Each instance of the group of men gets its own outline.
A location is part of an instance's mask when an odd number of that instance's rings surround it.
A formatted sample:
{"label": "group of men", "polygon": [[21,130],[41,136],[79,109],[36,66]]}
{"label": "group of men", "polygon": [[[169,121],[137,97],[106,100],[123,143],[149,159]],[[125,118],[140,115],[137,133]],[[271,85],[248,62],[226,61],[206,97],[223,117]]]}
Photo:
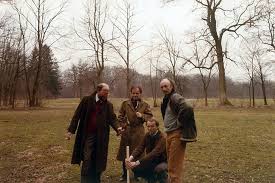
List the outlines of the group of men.
{"label": "group of men", "polygon": [[[81,174],[81,183],[99,183],[102,172],[106,169],[108,149],[110,126],[121,136],[120,144],[117,156],[117,160],[122,161],[122,175],[120,181],[125,181],[127,169],[131,169],[134,173],[134,177],[137,181],[139,177],[144,177],[148,182],[173,183],[182,183],[182,177],[184,157],[187,142],[192,142],[196,140],[196,129],[193,110],[185,101],[183,97],[175,92],[175,86],[172,80],[165,78],[160,83],[160,88],[164,94],[161,109],[166,135],[159,130],[159,123],[153,116],[149,104],[142,100],[142,88],[139,86],[133,86],[130,90],[130,99],[123,102],[120,108],[118,118],[114,112],[113,104],[107,100],[109,93],[109,87],[105,82],[98,85],[96,91],[91,95],[83,98],[77,108],[73,116],[67,132],[67,139],[70,139],[72,135],[76,133],[74,148],[71,164],[80,164],[82,161]],[[126,146],[130,146],[130,157],[126,157]],[[147,128],[147,133],[145,133],[144,122]]]}

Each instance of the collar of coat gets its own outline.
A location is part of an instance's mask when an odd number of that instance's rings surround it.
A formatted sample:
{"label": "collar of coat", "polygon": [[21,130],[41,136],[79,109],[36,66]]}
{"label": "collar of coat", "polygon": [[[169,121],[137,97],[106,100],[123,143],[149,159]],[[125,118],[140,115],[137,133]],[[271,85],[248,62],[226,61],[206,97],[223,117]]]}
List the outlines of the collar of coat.
{"label": "collar of coat", "polygon": [[[100,100],[98,96],[96,91],[94,92],[90,95],[90,102],[95,103]],[[105,103],[106,105],[108,102],[108,98]]]}
{"label": "collar of coat", "polygon": [[127,103],[131,108],[133,111],[138,111],[144,103],[142,99],[139,101],[138,100],[138,105],[137,109],[135,109],[132,103],[131,99],[130,98],[127,102]]}

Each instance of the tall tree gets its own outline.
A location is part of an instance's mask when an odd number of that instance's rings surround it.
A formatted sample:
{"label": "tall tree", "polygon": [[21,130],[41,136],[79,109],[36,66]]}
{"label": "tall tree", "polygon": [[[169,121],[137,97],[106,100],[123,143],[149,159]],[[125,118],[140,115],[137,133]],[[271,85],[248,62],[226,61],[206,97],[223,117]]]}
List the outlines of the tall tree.
{"label": "tall tree", "polygon": [[[192,63],[193,66],[195,66],[195,68],[198,68],[200,77],[202,84],[203,92],[204,96],[205,106],[208,106],[208,89],[209,85],[214,73],[213,71],[214,69],[215,55],[216,57],[214,49],[206,49],[206,48],[211,47],[213,48],[213,44],[208,40],[202,40],[206,43],[201,46],[197,45],[199,44],[195,37],[194,38],[193,42],[192,40],[193,46],[193,59],[189,59]],[[207,52],[204,51],[207,50]],[[210,67],[207,66],[211,65],[210,66]]]}
{"label": "tall tree", "polygon": [[[261,17],[262,11],[258,9],[259,1],[254,0],[250,1],[244,5],[240,5],[239,7],[235,7],[227,11],[226,8],[223,8],[222,5],[223,0],[195,0],[203,9],[206,15],[202,17],[202,20],[205,21],[207,27],[206,31],[211,35],[214,41],[217,60],[219,80],[219,97],[221,105],[231,105],[230,101],[228,100],[226,87],[225,72],[225,68],[224,66],[225,62],[225,58],[227,58],[227,53],[223,46],[223,41],[226,34],[227,33],[233,34],[239,36],[239,30],[243,27],[247,25],[251,26],[255,22]],[[218,20],[225,20],[229,17],[228,13],[231,13],[232,18],[226,26],[218,25]]]}
{"label": "tall tree", "polygon": [[96,71],[97,75],[94,81],[94,87],[98,83],[103,82],[103,73],[107,59],[106,53],[107,47],[109,43],[113,38],[106,33],[105,34],[105,30],[107,25],[107,19],[108,11],[107,2],[103,0],[87,0],[85,6],[85,14],[81,21],[79,28],[75,29],[76,34],[86,46],[89,46],[84,50],[90,50],[91,52],[90,56],[91,60],[96,67]]}
{"label": "tall tree", "polygon": [[263,17],[259,23],[258,30],[258,36],[262,42],[263,44],[268,46],[268,51],[274,52],[275,54],[275,4],[274,0],[264,0],[263,3],[264,10]]}
{"label": "tall tree", "polygon": [[259,47],[258,43],[250,42],[246,42],[244,43],[245,55],[241,57],[242,64],[241,65],[246,72],[247,76],[248,76],[249,86],[250,105],[251,107],[251,99],[252,101],[252,106],[255,107],[255,94],[256,76],[256,62],[260,59],[261,53],[260,53],[261,51]]}
{"label": "tall tree", "polygon": [[[24,18],[22,14],[22,10],[21,10],[15,5],[12,6],[16,12],[18,17],[17,21],[19,26],[19,33],[21,41],[21,49],[22,55],[23,55],[21,59],[22,61],[23,72],[25,83],[26,96],[27,104],[31,103],[30,102],[31,95],[30,82],[30,78],[28,70],[29,69],[27,56],[27,48],[28,38],[26,34],[27,34],[28,26],[28,21],[25,19]],[[24,19],[24,23],[23,21]]]}
{"label": "tall tree", "polygon": [[163,52],[162,55],[167,63],[169,64],[166,64],[167,68],[169,68],[169,74],[175,82],[177,86],[178,92],[180,92],[182,94],[184,93],[185,85],[184,87],[183,81],[180,75],[180,71],[181,71],[179,68],[183,69],[185,65],[187,62],[182,63],[179,59],[180,58],[180,54],[181,42],[176,39],[173,34],[168,32],[168,31],[164,26],[159,32],[159,36],[161,40],[162,44],[161,51]]}
{"label": "tall tree", "polygon": [[[158,75],[159,69],[159,61],[161,57],[162,51],[161,53],[158,49],[156,53],[155,52],[154,48],[152,51],[151,49],[151,53],[148,59],[150,62],[150,70],[149,74],[150,78],[150,85],[151,91],[153,98],[153,106],[156,107],[158,106],[157,101],[158,95],[157,97],[158,92],[158,88],[160,80],[161,80]],[[154,72],[154,77],[153,75]]]}
{"label": "tall tree", "polygon": [[112,42],[111,46],[115,52],[123,62],[125,66],[126,70],[126,95],[128,95],[129,94],[130,86],[132,79],[133,75],[130,75],[130,71],[133,67],[133,64],[137,62],[141,57],[134,59],[133,55],[133,51],[137,49],[139,46],[135,40],[134,41],[134,37],[141,29],[141,27],[137,27],[135,24],[135,16],[136,16],[134,8],[132,4],[130,4],[129,0],[123,0],[122,5],[118,5],[118,7],[116,8],[119,13],[118,17],[112,20],[113,25],[115,29],[114,31],[115,37],[114,41]]}
{"label": "tall tree", "polygon": [[[61,88],[59,69],[58,64],[52,52],[51,48],[47,45],[43,45],[42,50],[42,63],[39,84],[40,85],[39,92],[40,97],[45,97],[43,96],[50,97],[56,97],[59,95]],[[33,69],[37,67],[39,63],[38,56],[39,52],[37,47],[36,49],[36,46],[32,52],[31,64]],[[35,80],[35,77],[30,77],[31,81]],[[32,73],[32,69],[28,71]]]}
{"label": "tall tree", "polygon": [[[40,84],[41,74],[43,63],[42,64],[43,54],[43,45],[45,45],[48,38],[55,33],[54,28],[57,32],[55,25],[54,24],[58,17],[63,13],[67,3],[67,0],[63,0],[58,4],[54,6],[56,7],[50,6],[50,0],[27,0],[23,2],[14,2],[13,6],[17,7],[21,5],[25,8],[15,8],[18,10],[18,14],[21,14],[22,21],[27,21],[30,28],[34,35],[35,39],[35,44],[34,44],[37,49],[38,53],[37,58],[37,64],[35,68],[34,78],[31,91],[30,97],[29,106],[38,106],[40,103],[40,99],[38,95],[41,88]],[[50,45],[51,45],[65,35],[60,33],[57,39],[56,37]]]}

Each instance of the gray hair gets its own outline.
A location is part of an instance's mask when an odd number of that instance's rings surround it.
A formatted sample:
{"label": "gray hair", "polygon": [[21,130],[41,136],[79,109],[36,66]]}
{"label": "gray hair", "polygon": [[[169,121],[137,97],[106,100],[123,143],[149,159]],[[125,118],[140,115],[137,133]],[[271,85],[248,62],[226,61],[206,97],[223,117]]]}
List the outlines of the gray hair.
{"label": "gray hair", "polygon": [[110,87],[109,86],[109,85],[105,83],[102,83],[98,84],[96,88],[97,92],[101,91],[104,86]]}

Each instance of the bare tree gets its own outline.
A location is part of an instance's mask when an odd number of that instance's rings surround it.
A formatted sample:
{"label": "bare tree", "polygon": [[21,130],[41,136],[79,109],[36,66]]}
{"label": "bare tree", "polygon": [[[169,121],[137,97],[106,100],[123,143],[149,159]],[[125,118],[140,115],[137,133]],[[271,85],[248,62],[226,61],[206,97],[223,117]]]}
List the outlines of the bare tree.
{"label": "bare tree", "polygon": [[159,35],[162,41],[162,46],[161,50],[163,53],[162,55],[167,62],[168,60],[169,64],[167,66],[172,76],[172,78],[175,82],[180,93],[183,93],[185,87],[182,80],[179,76],[180,69],[179,68],[183,69],[185,65],[188,62],[184,62],[180,61],[180,54],[181,42],[179,42],[175,39],[173,34],[169,34],[169,33],[165,27],[163,27],[163,29],[159,31]]}
{"label": "bare tree", "polygon": [[[236,7],[230,10],[226,10],[222,5],[223,0],[195,0],[204,10],[206,15],[201,19],[206,22],[207,28],[208,28],[206,34],[210,34],[214,40],[219,74],[219,97],[221,105],[231,105],[228,99],[226,89],[225,71],[224,64],[224,58],[228,58],[227,52],[223,49],[223,40],[226,33],[231,33],[231,35],[241,36],[238,32],[241,28],[247,25],[251,26],[255,21],[259,20],[261,15],[261,11],[259,11],[258,6],[259,1],[253,0],[243,7]],[[219,30],[217,22],[218,21],[217,16],[218,12],[222,12],[226,17],[219,16],[219,20],[228,18],[227,14],[230,13],[233,18],[230,23]]]}
{"label": "bare tree", "polygon": [[91,52],[90,57],[93,57],[92,61],[96,67],[96,74],[97,72],[96,78],[94,82],[96,86],[96,84],[102,82],[103,73],[106,60],[107,62],[106,50],[108,45],[113,38],[110,35],[108,39],[108,37],[104,32],[106,25],[108,10],[107,3],[103,0],[87,0],[85,7],[85,14],[81,21],[81,25],[79,29],[75,29],[75,32],[77,35],[88,48],[83,50],[90,50]]}
{"label": "bare tree", "polygon": [[263,94],[264,105],[268,105],[267,103],[266,86],[266,80],[267,74],[266,70],[267,71],[271,68],[272,64],[272,62],[267,60],[266,62],[260,58],[255,61],[257,61],[257,65],[258,67],[256,71],[260,79],[262,92]]}
{"label": "bare tree", "polygon": [[63,79],[66,86],[71,88],[73,97],[78,97],[81,99],[86,95],[90,94],[93,89],[96,86],[91,85],[91,84],[96,76],[96,70],[93,64],[88,60],[84,61],[80,59],[76,65],[74,64],[68,69],[67,69],[64,73]]}
{"label": "bare tree", "polygon": [[213,44],[207,39],[206,40],[202,40],[205,43],[200,46],[199,47],[199,42],[200,40],[197,40],[195,36],[194,37],[191,43],[193,44],[193,57],[192,55],[191,59],[188,59],[189,63],[191,62],[193,66],[199,70],[200,79],[201,79],[203,86],[203,91],[205,103],[205,106],[208,106],[208,89],[209,85],[214,73],[213,70],[214,67],[205,68],[208,67],[210,64],[210,66],[214,66],[215,59],[216,55],[214,49],[208,49],[208,47],[209,47],[213,48]]}
{"label": "bare tree", "polygon": [[[151,54],[148,59],[150,62],[150,74],[149,72],[150,80],[150,85],[151,91],[153,98],[153,106],[156,107],[158,106],[157,101],[157,97],[158,86],[160,79],[158,76],[159,68],[159,61],[162,53],[158,51],[158,52],[154,57],[154,50],[151,50]],[[153,77],[153,72],[155,73]]]}
{"label": "bare tree", "polygon": [[267,79],[272,67],[272,60],[270,56],[264,47],[262,47],[261,40],[257,37],[256,37],[252,34],[253,35],[249,38],[244,38],[244,42],[243,45],[245,45],[246,55],[247,56],[242,57],[242,64],[244,68],[249,76],[249,78],[251,86],[253,101],[253,106],[255,105],[254,102],[254,95],[255,80],[256,80],[261,84],[261,88],[264,102],[264,105],[268,105],[267,104],[266,85]]}
{"label": "bare tree", "polygon": [[[79,78],[78,80],[79,76],[77,75],[79,75],[77,66],[73,65],[72,64],[71,73],[71,77],[72,75],[71,80],[73,83],[73,89],[74,97],[75,97],[79,96],[81,99],[81,94],[78,94],[78,90],[77,88],[82,88],[80,87],[79,86]],[[82,89],[78,89],[80,90]]]}
{"label": "bare tree", "polygon": [[272,0],[265,0],[264,3],[264,15],[260,22],[259,21],[258,32],[258,36],[261,41],[263,44],[268,46],[269,47],[268,50],[269,51],[275,52],[275,2]]}
{"label": "bare tree", "polygon": [[0,103],[1,105],[3,100],[3,106],[11,105],[14,107],[15,102],[15,98],[17,83],[19,77],[20,57],[20,50],[19,46],[20,44],[21,38],[17,36],[15,27],[13,26],[13,22],[10,16],[4,16],[2,20],[1,19],[0,36],[0,75],[1,79],[0,86]]}
{"label": "bare tree", "polygon": [[113,25],[115,29],[114,30],[114,34],[118,34],[114,37],[116,37],[112,43],[111,46],[115,52],[120,57],[124,64],[126,69],[126,93],[128,96],[132,79],[133,76],[130,75],[130,70],[133,69],[133,65],[139,60],[144,56],[142,56],[135,59],[134,59],[133,55],[133,51],[140,47],[140,46],[136,40],[135,42],[135,35],[140,31],[142,27],[137,27],[135,24],[135,16],[136,16],[134,7],[133,6],[129,1],[130,0],[123,0],[123,5],[119,6],[116,8],[119,13],[118,17],[112,20]]}
{"label": "bare tree", "polygon": [[257,43],[253,42],[249,42],[246,40],[245,44],[244,42],[245,48],[245,55],[240,57],[242,62],[242,64],[241,64],[243,68],[246,72],[250,84],[249,85],[249,89],[250,107],[251,105],[251,99],[252,101],[252,106],[255,107],[255,94],[256,76],[256,63],[259,59],[260,60],[261,53],[260,53],[261,51]]}
{"label": "bare tree", "polygon": [[7,56],[7,44],[10,43],[10,39],[11,35],[12,32],[8,26],[8,25],[10,22],[10,17],[4,16],[2,16],[0,22],[0,76],[1,80],[0,85],[0,107],[2,104],[2,102],[4,99],[4,91],[6,86],[7,80],[7,76],[5,72],[6,72],[7,62],[6,58]]}
{"label": "bare tree", "polygon": [[28,70],[27,61],[27,49],[26,47],[28,42],[27,39],[28,39],[26,34],[28,27],[28,22],[25,18],[25,22],[24,23],[22,19],[24,19],[22,16],[22,10],[18,10],[20,9],[18,7],[13,5],[12,7],[13,7],[16,12],[18,17],[17,21],[19,25],[19,32],[20,40],[19,44],[21,44],[21,47],[22,57],[20,58],[22,62],[23,71],[25,82],[25,87],[27,94],[27,103],[29,104],[30,102],[31,94],[29,74]]}
{"label": "bare tree", "polygon": [[[27,21],[30,28],[34,35],[35,39],[35,46],[38,50],[37,59],[37,64],[35,70],[32,88],[30,93],[30,97],[29,106],[38,106],[40,103],[39,93],[40,87],[40,81],[41,73],[43,65],[42,59],[43,55],[42,49],[46,42],[52,34],[57,33],[53,31],[54,27],[54,23],[57,19],[64,11],[67,1],[63,1],[55,7],[51,8],[49,6],[49,1],[45,0],[27,0],[21,4],[25,7],[26,11],[22,11],[23,8],[15,8],[22,19],[22,21]],[[65,35],[61,34],[49,45],[51,45]],[[13,6],[18,7],[18,4],[13,4]],[[21,29],[21,34],[23,33]],[[29,17],[29,13],[31,16]]]}

